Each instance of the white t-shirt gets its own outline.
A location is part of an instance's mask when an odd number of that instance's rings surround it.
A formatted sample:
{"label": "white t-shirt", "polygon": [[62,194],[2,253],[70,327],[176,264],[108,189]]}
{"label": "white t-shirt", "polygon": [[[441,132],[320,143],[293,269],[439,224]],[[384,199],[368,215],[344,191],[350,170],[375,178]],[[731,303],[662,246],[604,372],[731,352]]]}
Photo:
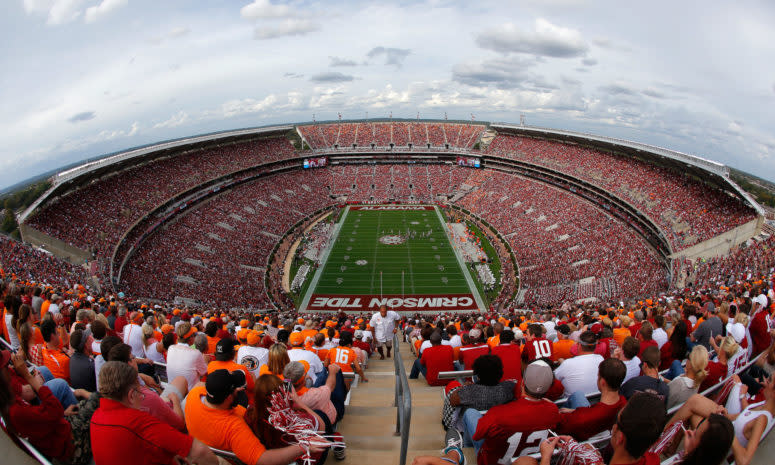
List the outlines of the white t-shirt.
{"label": "white t-shirt", "polygon": [[139,358],[145,358],[145,346],[144,346],[142,329],[139,325],[133,324],[129,324],[124,327],[123,332],[123,339],[124,343],[130,345],[132,348],[132,355]]}
{"label": "white t-shirt", "polygon": [[401,318],[399,314],[394,311],[387,311],[385,318],[378,312],[373,315],[371,319],[370,324],[374,329],[376,342],[384,342],[393,337],[393,331],[395,328],[395,322]]}
{"label": "white t-shirt", "polygon": [[259,372],[260,365],[268,364],[268,349],[262,347],[242,346],[238,349],[237,358],[237,363],[241,364],[248,368],[253,377],[257,379]]}
{"label": "white t-shirt", "polygon": [[52,313],[53,314],[59,314],[60,312],[60,310],[58,304],[52,303],[51,303],[49,307],[48,312]]}
{"label": "white t-shirt", "polygon": [[630,361],[622,360],[626,368],[626,374],[624,379],[621,384],[623,384],[630,379],[636,377],[640,375],[641,368],[640,367],[641,361],[638,356],[634,356]]}
{"label": "white t-shirt", "polygon": [[368,330],[364,330],[363,333],[363,340],[364,342],[368,342],[372,340],[373,338],[373,336],[372,331]]}
{"label": "white t-shirt", "polygon": [[291,349],[287,351],[290,361],[299,361],[304,360],[308,362],[310,366],[307,376],[314,381],[317,377],[319,373],[323,371],[324,367],[320,359],[316,353],[302,349],[295,348],[297,349]]}
{"label": "white t-shirt", "polygon": [[661,328],[656,328],[655,330],[654,328],[652,335],[652,339],[656,341],[660,349],[667,342],[668,338],[667,333]]}
{"label": "white t-shirt", "polygon": [[193,388],[203,375],[207,373],[207,365],[204,359],[203,354],[196,349],[190,347],[184,343],[178,343],[168,348],[167,361],[167,376],[170,381],[178,376],[183,376],[187,381],[189,390]]}
{"label": "white t-shirt", "polygon": [[153,342],[146,347],[145,351],[147,358],[153,362],[166,363],[166,361],[163,354],[158,351],[157,348],[158,341],[152,340]]}
{"label": "white t-shirt", "polygon": [[10,312],[5,315],[5,324],[9,335],[10,343],[14,350],[18,350],[20,347],[20,342],[16,330],[13,328],[12,323],[13,316]]}
{"label": "white t-shirt", "polygon": [[599,364],[604,360],[602,356],[598,354],[584,354],[565,360],[554,372],[556,378],[561,381],[565,389],[564,394],[568,396],[575,392],[580,391],[586,394],[596,392],[598,389],[597,385],[598,369]]}
{"label": "white t-shirt", "polygon": [[460,336],[456,334],[455,336],[450,337],[449,344],[454,348],[463,346],[462,345],[462,340]]}
{"label": "white t-shirt", "polygon": [[431,340],[424,340],[421,345],[420,348],[420,353],[421,353],[427,348],[431,347],[432,345],[430,341]]}

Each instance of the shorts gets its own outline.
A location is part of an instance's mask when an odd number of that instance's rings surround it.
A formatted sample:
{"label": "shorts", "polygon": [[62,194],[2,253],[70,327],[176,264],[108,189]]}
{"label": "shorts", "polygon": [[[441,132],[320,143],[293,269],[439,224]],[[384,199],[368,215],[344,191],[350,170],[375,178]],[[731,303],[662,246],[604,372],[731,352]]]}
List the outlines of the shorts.
{"label": "shorts", "polygon": [[375,340],[375,345],[376,347],[380,347],[385,346],[389,348],[392,348],[392,339],[388,339],[390,340],[383,341]]}

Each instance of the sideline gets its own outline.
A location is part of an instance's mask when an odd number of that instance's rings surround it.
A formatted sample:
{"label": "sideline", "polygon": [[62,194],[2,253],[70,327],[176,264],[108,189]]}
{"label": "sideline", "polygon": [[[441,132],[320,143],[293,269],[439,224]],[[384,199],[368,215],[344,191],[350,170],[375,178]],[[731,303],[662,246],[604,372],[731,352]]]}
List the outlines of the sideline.
{"label": "sideline", "polygon": [[337,241],[340,232],[350,210],[350,206],[348,205],[339,221],[334,226],[334,231],[329,244],[325,251],[318,267],[299,308],[297,312],[303,312],[307,311],[307,308],[312,295],[319,281],[334,245]]}
{"label": "sideline", "polygon": [[462,258],[460,251],[456,245],[441,214],[438,206],[434,206],[435,211],[439,220],[441,228],[443,229],[447,237],[457,259],[459,265],[474,298],[478,306],[480,311],[485,312],[488,310],[485,306],[476,286],[471,277],[469,271]]}
{"label": "sideline", "polygon": [[304,235],[320,222],[330,216],[334,212],[329,212],[316,220],[307,227],[304,230],[296,241],[292,245],[287,254],[283,268],[284,272],[282,282],[282,288],[286,293],[290,293],[290,274],[293,258],[298,247]]}

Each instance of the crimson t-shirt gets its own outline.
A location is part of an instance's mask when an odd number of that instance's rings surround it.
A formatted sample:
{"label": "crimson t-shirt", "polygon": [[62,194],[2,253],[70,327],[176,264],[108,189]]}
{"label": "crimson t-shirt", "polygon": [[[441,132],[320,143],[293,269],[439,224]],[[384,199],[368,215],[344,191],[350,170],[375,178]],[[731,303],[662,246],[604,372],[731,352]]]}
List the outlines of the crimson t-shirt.
{"label": "crimson t-shirt", "polygon": [[541,336],[540,338],[536,338],[531,341],[525,342],[525,348],[523,352],[523,359],[527,364],[537,359],[545,357],[548,358],[553,359],[553,346],[551,342]]}
{"label": "crimson t-shirt", "polygon": [[469,346],[464,346],[459,349],[459,353],[463,360],[464,368],[468,370],[472,369],[473,363],[478,357],[482,355],[486,355],[490,353],[490,347],[486,344],[479,344],[475,345]]}
{"label": "crimson t-shirt", "polygon": [[426,348],[423,352],[421,358],[421,363],[427,368],[426,379],[429,385],[434,386],[444,386],[452,380],[448,379],[438,379],[438,373],[442,371],[454,371],[453,359],[454,351],[452,347],[448,345],[440,345]]}
{"label": "crimson t-shirt", "polygon": [[547,438],[549,434],[548,429],[555,428],[560,419],[559,411],[557,405],[547,400],[536,400],[522,397],[517,400],[490,408],[479,420],[472,440],[485,440],[477,456],[477,465],[493,465],[504,459],[511,464],[511,458],[530,453],[538,452],[541,441]]}
{"label": "crimson t-shirt", "polygon": [[646,348],[651,347],[651,346],[659,348],[658,344],[655,340],[651,339],[652,340],[645,341],[641,341],[640,344],[640,350],[638,356],[639,357],[641,357]]}
{"label": "crimson t-shirt", "polygon": [[589,407],[580,407],[569,413],[560,413],[560,421],[557,427],[557,433],[563,435],[570,435],[579,442],[584,441],[595,435],[612,427],[616,420],[619,410],[624,407],[627,401],[625,397],[620,395],[618,401],[614,404],[610,405],[599,402]]}
{"label": "crimson t-shirt", "polygon": [[145,412],[127,407],[116,401],[103,397],[100,401],[100,405],[91,418],[90,431],[93,457],[96,465],[120,465],[151,464],[170,465],[175,456],[187,457],[193,444],[193,437],[182,433]]}
{"label": "crimson t-shirt", "polygon": [[521,364],[521,351],[518,345],[509,343],[496,346],[491,349],[491,353],[500,358],[503,364],[503,375],[500,381],[511,380],[521,381],[522,377]]}
{"label": "crimson t-shirt", "polygon": [[699,391],[701,392],[714,385],[718,383],[725,378],[728,372],[728,368],[726,364],[710,361],[707,367],[708,374],[700,386]]}

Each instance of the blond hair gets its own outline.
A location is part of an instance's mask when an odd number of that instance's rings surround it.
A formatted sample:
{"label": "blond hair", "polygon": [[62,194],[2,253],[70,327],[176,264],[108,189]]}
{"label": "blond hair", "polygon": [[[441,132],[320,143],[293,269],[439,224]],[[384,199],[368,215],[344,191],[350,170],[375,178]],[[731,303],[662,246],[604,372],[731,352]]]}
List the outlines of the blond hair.
{"label": "blond hair", "polygon": [[709,362],[709,355],[707,349],[701,345],[696,345],[692,350],[687,360],[686,368],[691,370],[694,375],[694,380],[696,385],[700,385],[708,375],[707,367]]}
{"label": "blond hair", "polygon": [[724,337],[719,345],[719,350],[724,352],[728,359],[735,355],[738,351],[739,345],[736,341],[733,336],[729,335]]}
{"label": "blond hair", "polygon": [[747,314],[743,312],[739,311],[738,311],[733,322],[742,324],[747,327],[748,321],[749,319]]}
{"label": "blond hair", "polygon": [[285,367],[290,361],[287,351],[287,349],[285,345],[281,343],[276,343],[270,347],[268,355],[267,367],[271,373],[283,376],[282,375]]}

